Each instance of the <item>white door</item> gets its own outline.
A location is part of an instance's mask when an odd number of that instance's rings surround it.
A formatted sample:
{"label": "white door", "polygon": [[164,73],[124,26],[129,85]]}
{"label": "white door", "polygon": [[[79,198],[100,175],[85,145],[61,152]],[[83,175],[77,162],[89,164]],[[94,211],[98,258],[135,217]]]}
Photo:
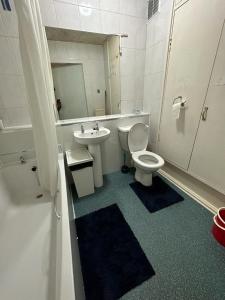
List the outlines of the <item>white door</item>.
{"label": "white door", "polygon": [[200,125],[194,147],[189,169],[190,173],[197,177],[209,185],[222,192],[225,193],[225,26],[223,30],[214,67],[207,96],[203,110],[203,120],[201,119]]}
{"label": "white door", "polygon": [[[200,118],[202,108],[206,95],[217,47],[223,24],[224,16],[223,8],[225,3],[224,0],[190,0],[175,11],[175,15],[173,29],[172,42],[167,72],[167,79],[166,83],[160,128],[159,143],[159,153],[168,161],[185,170],[187,170]],[[181,95],[186,101],[186,108],[181,111],[179,121],[174,118],[172,112],[172,106],[174,99]]]}
{"label": "white door", "polygon": [[61,120],[79,118],[88,116],[86,96],[85,85],[84,81],[83,68],[82,64],[58,64],[52,68],[53,79],[56,97],[60,99],[61,103],[61,108],[59,112],[59,116]]}

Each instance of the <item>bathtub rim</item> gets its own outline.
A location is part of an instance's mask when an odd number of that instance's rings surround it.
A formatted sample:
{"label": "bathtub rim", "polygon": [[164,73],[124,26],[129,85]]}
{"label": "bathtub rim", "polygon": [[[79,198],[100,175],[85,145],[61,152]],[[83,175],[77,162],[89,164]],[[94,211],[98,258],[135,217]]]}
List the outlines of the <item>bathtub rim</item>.
{"label": "bathtub rim", "polygon": [[[64,160],[63,153],[60,153],[58,159],[59,168],[60,176],[60,193],[61,219],[55,221],[59,224],[61,222],[62,230],[62,247],[61,268],[59,294],[56,299],[63,300],[75,300],[75,290],[73,270],[72,252],[71,243],[70,231],[69,220],[68,203],[67,198],[67,189],[65,173]],[[56,281],[56,285],[58,284]]]}

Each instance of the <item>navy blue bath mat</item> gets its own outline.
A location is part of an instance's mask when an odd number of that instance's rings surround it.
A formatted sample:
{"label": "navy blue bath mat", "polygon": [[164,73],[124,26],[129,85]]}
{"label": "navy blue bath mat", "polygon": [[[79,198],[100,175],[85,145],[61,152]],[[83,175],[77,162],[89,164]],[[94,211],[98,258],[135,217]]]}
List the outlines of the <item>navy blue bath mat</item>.
{"label": "navy blue bath mat", "polygon": [[162,209],[176,203],[181,201],[185,199],[180,195],[161,179],[160,177],[156,176],[157,177],[153,177],[153,181],[152,186],[148,187],[143,186],[142,184],[138,182],[134,182],[130,184],[131,187],[147,209],[152,213]]}
{"label": "navy blue bath mat", "polygon": [[121,212],[116,204],[115,204],[79,218],[75,220],[76,224],[81,262],[86,298],[88,300],[113,300],[117,299],[155,274],[154,270],[145,255],[133,233],[124,218]]}

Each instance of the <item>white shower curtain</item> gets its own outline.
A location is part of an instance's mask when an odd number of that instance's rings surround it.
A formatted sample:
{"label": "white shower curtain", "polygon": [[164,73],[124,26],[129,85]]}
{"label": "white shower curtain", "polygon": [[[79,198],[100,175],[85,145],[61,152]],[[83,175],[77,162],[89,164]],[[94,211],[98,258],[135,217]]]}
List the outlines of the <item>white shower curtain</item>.
{"label": "white shower curtain", "polygon": [[22,63],[27,90],[29,107],[33,130],[33,134],[36,154],[39,173],[39,177],[41,185],[44,190],[50,191],[51,195],[54,196],[56,192],[57,188],[58,156],[57,140],[54,113],[54,94],[47,41],[44,27],[42,26],[40,10],[38,0],[21,0],[17,1],[14,1],[18,18],[19,39]]}

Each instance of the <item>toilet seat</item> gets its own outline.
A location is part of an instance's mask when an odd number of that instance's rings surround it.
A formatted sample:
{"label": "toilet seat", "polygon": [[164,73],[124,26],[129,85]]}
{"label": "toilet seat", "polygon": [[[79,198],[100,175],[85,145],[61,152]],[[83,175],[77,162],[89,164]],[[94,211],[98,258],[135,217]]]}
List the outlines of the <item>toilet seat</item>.
{"label": "toilet seat", "polygon": [[148,143],[148,126],[142,123],[137,123],[131,128],[129,133],[128,136],[128,144],[130,151],[132,155],[132,158],[137,167],[141,168],[141,169],[146,171],[147,173],[156,171],[157,170],[161,168],[164,164],[164,160],[158,155],[152,152],[146,150]]}
{"label": "toilet seat", "polygon": [[133,152],[132,157],[134,161],[138,166],[140,168],[147,171],[147,170],[151,170],[153,172],[154,170],[158,170],[160,168],[164,165],[164,160],[158,155],[152,152],[151,152],[145,150],[141,151]]}
{"label": "toilet seat", "polygon": [[146,150],[148,143],[148,126],[142,123],[138,123],[133,125],[130,130],[128,134],[128,147],[132,156],[133,161],[136,168],[135,175],[135,179],[139,182],[144,186],[152,186],[152,173],[160,169],[164,164],[164,160],[158,155],[152,152]]}
{"label": "toilet seat", "polygon": [[128,134],[128,146],[131,153],[134,153],[140,151],[146,150],[148,143],[148,126],[142,123],[138,123],[131,127],[131,128]]}

